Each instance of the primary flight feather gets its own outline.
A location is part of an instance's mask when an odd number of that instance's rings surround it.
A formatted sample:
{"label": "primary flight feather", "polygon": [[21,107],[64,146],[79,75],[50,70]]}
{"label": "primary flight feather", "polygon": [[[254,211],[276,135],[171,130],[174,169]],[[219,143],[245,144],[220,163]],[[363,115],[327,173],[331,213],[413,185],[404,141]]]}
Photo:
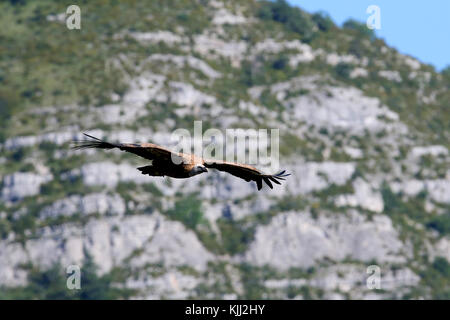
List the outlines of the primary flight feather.
{"label": "primary flight feather", "polygon": [[281,180],[290,175],[285,173],[285,170],[273,175],[264,174],[254,167],[248,165],[217,160],[204,159],[193,154],[177,153],[155,144],[149,143],[113,143],[101,140],[88,134],[84,133],[90,140],[75,141],[74,149],[85,149],[89,148],[108,149],[118,148],[123,151],[130,152],[149,160],[153,160],[151,165],[136,168],[143,174],[151,176],[166,176],[174,178],[188,178],[208,171],[207,168],[214,169],[229,173],[248,182],[255,181],[257,185],[258,190],[262,190],[263,180],[272,190],[273,186],[272,182],[279,185]]}

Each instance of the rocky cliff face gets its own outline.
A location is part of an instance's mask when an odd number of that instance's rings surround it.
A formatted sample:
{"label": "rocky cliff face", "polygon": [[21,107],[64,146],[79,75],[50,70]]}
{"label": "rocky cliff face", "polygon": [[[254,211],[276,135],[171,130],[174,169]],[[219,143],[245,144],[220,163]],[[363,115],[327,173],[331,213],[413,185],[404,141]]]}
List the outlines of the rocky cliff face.
{"label": "rocky cliff face", "polygon": [[[2,134],[0,180],[0,286],[5,292],[28,287],[31,273],[58,265],[63,271],[70,264],[83,265],[87,255],[97,264],[99,276],[119,271],[123,275],[114,285],[133,290],[133,298],[325,298],[330,299],[449,298],[450,224],[449,116],[448,111],[450,77],[398,52],[358,27],[338,28],[324,15],[311,15],[278,3],[236,1],[152,2],[146,7],[129,5],[119,14],[113,4],[96,8],[87,3],[81,31],[68,31],[57,15],[66,9],[57,4],[27,3],[14,10],[12,4],[2,4],[2,16],[43,18],[27,20],[28,30],[15,21],[22,40],[14,47],[32,45],[36,28],[41,28],[40,37],[51,35],[35,52],[21,52],[13,62],[4,54],[2,60],[8,80],[2,79],[8,92],[0,90],[0,102],[11,107]],[[118,152],[70,151],[70,141],[81,138],[81,131],[112,140],[152,142],[172,147],[171,132],[178,128],[192,129],[194,119],[216,128],[280,128],[281,166],[293,174],[283,185],[257,192],[256,187],[224,173],[211,173],[184,180],[145,177],[135,168],[146,161]],[[381,289],[369,289],[367,267],[375,265],[381,269]],[[64,52],[54,49],[68,36],[70,41]],[[31,53],[43,58],[38,67],[30,57]],[[287,15],[281,23],[273,13]],[[31,70],[14,73],[14,67]],[[16,35],[11,30],[5,41]]]}

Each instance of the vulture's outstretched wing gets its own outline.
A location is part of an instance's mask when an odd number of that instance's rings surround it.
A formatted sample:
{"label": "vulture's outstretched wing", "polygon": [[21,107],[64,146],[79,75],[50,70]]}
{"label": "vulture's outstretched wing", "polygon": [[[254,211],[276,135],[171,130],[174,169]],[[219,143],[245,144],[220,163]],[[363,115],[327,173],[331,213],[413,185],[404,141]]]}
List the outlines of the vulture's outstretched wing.
{"label": "vulture's outstretched wing", "polygon": [[109,149],[117,148],[124,151],[133,153],[146,159],[152,160],[159,159],[164,160],[171,161],[172,157],[176,157],[179,155],[163,147],[154,144],[148,143],[140,143],[136,144],[134,143],[130,144],[126,143],[112,143],[104,141],[84,133],[84,135],[92,139],[93,140],[74,141],[75,145],[71,148],[76,149],[86,149],[90,148]]}
{"label": "vulture's outstretched wing", "polygon": [[273,188],[272,182],[277,184],[281,184],[279,180],[285,180],[285,178],[291,174],[286,174],[284,170],[274,175],[268,175],[264,174],[252,166],[241,164],[229,162],[214,160],[205,160],[204,164],[206,168],[211,168],[215,169],[229,173],[246,181],[255,181],[257,185],[258,190],[261,190],[263,180],[272,190]]}

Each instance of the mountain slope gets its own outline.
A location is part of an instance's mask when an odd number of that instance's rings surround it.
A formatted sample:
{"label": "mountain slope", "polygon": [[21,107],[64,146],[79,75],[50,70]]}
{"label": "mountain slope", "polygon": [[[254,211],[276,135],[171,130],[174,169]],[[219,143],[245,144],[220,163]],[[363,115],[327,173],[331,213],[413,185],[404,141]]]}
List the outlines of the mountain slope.
{"label": "mountain slope", "polygon": [[[323,14],[309,14],[280,2],[232,1],[111,1],[81,2],[82,30],[66,30],[63,5],[44,0],[1,3],[0,103],[2,115],[1,141],[0,266],[1,298],[30,297],[50,298],[65,290],[65,269],[70,264],[97,265],[90,285],[100,287],[107,296],[141,298],[354,298],[449,298],[450,258],[449,92],[450,77],[392,49],[354,20],[339,28]],[[142,175],[134,168],[146,162],[120,152],[70,151],[69,141],[81,138],[81,131],[112,140],[152,142],[173,147],[171,132],[181,127],[193,131],[194,120],[203,120],[203,128],[280,128],[281,166],[293,174],[282,187],[256,192],[257,187],[225,174],[202,175],[186,180],[153,179]],[[381,290],[370,290],[366,285],[368,265],[381,267]],[[50,287],[42,284],[46,272],[54,268],[62,273]],[[80,298],[66,292],[64,298]]]}

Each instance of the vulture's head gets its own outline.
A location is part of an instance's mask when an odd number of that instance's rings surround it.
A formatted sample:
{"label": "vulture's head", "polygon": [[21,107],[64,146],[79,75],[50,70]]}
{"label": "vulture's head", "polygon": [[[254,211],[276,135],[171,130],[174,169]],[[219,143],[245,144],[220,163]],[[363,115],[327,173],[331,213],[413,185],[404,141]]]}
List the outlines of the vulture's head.
{"label": "vulture's head", "polygon": [[190,176],[194,176],[205,172],[208,172],[207,168],[203,165],[198,165],[194,167],[193,168],[190,172]]}

